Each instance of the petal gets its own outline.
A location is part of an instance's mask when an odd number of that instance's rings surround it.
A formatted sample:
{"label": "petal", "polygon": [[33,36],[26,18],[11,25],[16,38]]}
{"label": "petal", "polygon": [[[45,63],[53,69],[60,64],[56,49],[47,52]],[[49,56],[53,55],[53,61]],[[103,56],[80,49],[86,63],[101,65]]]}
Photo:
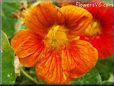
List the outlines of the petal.
{"label": "petal", "polygon": [[65,25],[69,30],[69,36],[72,36],[79,35],[83,34],[86,27],[91,23],[92,19],[92,15],[86,10],[80,7],[74,6],[70,5],[72,6],[68,5],[70,6],[64,6],[60,9],[63,14],[65,18]]}
{"label": "petal", "polygon": [[75,42],[72,42],[62,50],[62,64],[63,70],[65,70],[69,75],[70,76],[73,78],[75,78],[81,76],[86,73],[95,66],[96,63],[98,58],[98,54],[96,49],[88,42],[80,40],[79,40]]}
{"label": "petal", "polygon": [[38,78],[39,78],[47,82],[48,83],[60,83],[58,84],[63,83],[64,83],[70,80],[70,78],[68,78],[68,75],[67,77],[63,71],[61,65],[62,67],[61,62],[61,58],[59,54],[55,51],[53,50],[52,50],[45,52],[45,54],[41,56],[43,56],[41,61],[39,61],[36,67],[36,71]]}
{"label": "petal", "polygon": [[11,41],[11,44],[14,49],[14,50],[16,54],[19,58],[21,63],[26,66],[29,67],[30,66],[34,66],[37,61],[39,58],[40,57],[38,57],[42,50],[43,50],[44,46],[42,39],[43,38],[39,38],[41,37],[37,35],[29,30],[26,30],[18,32],[15,36]]}
{"label": "petal", "polygon": [[99,39],[96,38],[90,41],[97,49],[99,53],[100,58],[105,59],[103,58],[107,58],[107,57],[112,55],[113,53],[113,38],[110,32],[110,35],[105,35],[105,34],[99,37],[101,38]]}
{"label": "petal", "polygon": [[[101,30],[107,32],[108,30],[108,32],[111,31],[112,31],[112,27],[113,17],[112,19],[113,15],[113,7],[109,6],[106,5],[108,4],[103,3],[102,2],[100,7],[96,6],[98,7],[94,6],[96,7],[88,7],[84,8],[86,9],[93,15],[94,19],[98,21],[100,23],[103,30]],[[94,5],[96,3],[89,3]],[[108,15],[108,16],[107,17],[107,15]],[[110,28],[109,29],[109,27],[110,27]]]}
{"label": "petal", "polygon": [[54,24],[63,24],[64,20],[64,18],[63,18],[61,13],[57,7],[50,3],[40,3],[36,5],[33,5],[25,14],[25,24],[32,30],[42,36],[44,36],[48,31],[49,27],[50,27]]}
{"label": "petal", "polygon": [[99,57],[103,59],[107,58],[107,57],[112,55],[113,53],[113,37],[111,33],[107,34],[103,33],[105,34],[103,34],[98,37],[91,39],[90,38],[90,37],[85,36],[87,37],[81,37],[81,39],[85,40],[91,43],[91,45],[92,43],[94,47],[97,48],[99,55]]}
{"label": "petal", "polygon": [[[93,37],[89,36],[82,37],[80,38],[88,41],[92,43],[94,47],[96,47],[98,50],[100,58],[106,58],[111,55],[113,54],[113,48],[112,50],[113,46],[112,48],[113,44],[112,45],[113,37],[113,32],[112,34],[113,30],[112,26],[113,22],[113,17],[112,19],[113,15],[113,7],[109,6],[105,6],[107,5],[105,3],[101,3],[101,6],[99,7],[88,7],[84,8],[86,9],[93,15],[94,19],[95,20],[99,22],[101,27],[101,34],[97,36],[94,37],[92,36]],[[94,3],[89,3],[92,4],[96,4]]]}

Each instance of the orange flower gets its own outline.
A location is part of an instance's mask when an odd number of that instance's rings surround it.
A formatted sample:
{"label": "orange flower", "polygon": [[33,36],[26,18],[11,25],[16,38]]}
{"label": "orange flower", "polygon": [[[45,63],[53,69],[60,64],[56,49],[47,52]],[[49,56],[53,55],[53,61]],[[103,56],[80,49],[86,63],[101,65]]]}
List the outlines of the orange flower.
{"label": "orange flower", "polygon": [[12,40],[11,43],[12,47],[13,47],[16,54],[19,58],[20,62],[26,67],[31,67],[36,66],[36,73],[39,79],[42,79],[48,83],[67,83],[73,79],[73,78],[77,78],[88,72],[91,68],[93,68],[97,61],[98,57],[98,53],[96,49],[88,42],[80,40],[79,41],[79,36],[82,35],[85,29],[91,23],[92,19],[92,17],[90,13],[84,9],[79,7],[73,6],[65,6],[61,8],[58,8],[50,3],[42,3],[40,4],[34,5],[29,9],[28,10],[25,15],[25,23],[28,28],[28,29],[18,32]]}

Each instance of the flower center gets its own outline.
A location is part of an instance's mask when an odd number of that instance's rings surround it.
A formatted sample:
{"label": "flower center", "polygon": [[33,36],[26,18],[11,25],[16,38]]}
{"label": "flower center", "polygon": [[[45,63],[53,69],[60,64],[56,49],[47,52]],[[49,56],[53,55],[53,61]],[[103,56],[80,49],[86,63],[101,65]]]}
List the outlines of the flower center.
{"label": "flower center", "polygon": [[86,35],[95,37],[100,35],[101,33],[101,27],[99,23],[100,22],[98,22],[94,20],[87,28],[85,31]]}
{"label": "flower center", "polygon": [[64,26],[56,25],[55,25],[51,27],[47,35],[46,36],[45,40],[46,44],[50,46],[51,45],[53,47],[57,47],[65,44],[65,42],[66,44],[68,39],[67,38],[66,32]]}

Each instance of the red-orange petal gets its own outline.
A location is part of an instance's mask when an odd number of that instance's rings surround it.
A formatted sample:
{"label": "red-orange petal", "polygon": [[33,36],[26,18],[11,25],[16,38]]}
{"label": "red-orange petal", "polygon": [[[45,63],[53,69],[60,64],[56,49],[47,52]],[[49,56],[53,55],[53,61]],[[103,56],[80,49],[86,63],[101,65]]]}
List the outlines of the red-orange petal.
{"label": "red-orange petal", "polygon": [[54,50],[50,50],[50,51],[44,53],[44,54],[41,61],[39,61],[36,67],[36,73],[39,79],[41,79],[47,82],[48,83],[60,83],[58,84],[62,83],[65,83],[70,80],[69,76],[66,76],[64,71],[63,73],[62,67],[61,60],[61,59],[60,55],[55,51]]}
{"label": "red-orange petal", "polygon": [[84,32],[87,26],[91,23],[92,19],[92,15],[86,10],[80,7],[75,6],[71,5],[67,5],[69,6],[64,6],[61,8],[60,9],[63,14],[65,18],[65,25],[69,30],[69,36],[72,36],[84,34]]}
{"label": "red-orange petal", "polygon": [[31,31],[32,30],[42,36],[43,36],[48,32],[49,28],[50,27],[54,24],[63,24],[64,22],[64,18],[58,8],[54,5],[50,3],[46,2],[47,3],[40,3],[34,6],[34,5],[28,10],[29,11],[25,13],[25,23],[28,27],[28,29],[29,27]]}
{"label": "red-orange petal", "polygon": [[44,45],[41,37],[38,35],[34,33],[29,30],[26,30],[18,32],[15,36],[11,41],[11,44],[16,54],[19,58],[21,63],[25,66],[29,67],[30,66],[34,66],[37,61],[39,58],[39,56],[44,47]]}
{"label": "red-orange petal", "polygon": [[[99,53],[99,57],[103,59],[107,58],[112,55],[114,51],[113,50],[113,26],[112,28],[113,24],[113,7],[111,6],[109,6],[105,3],[100,3],[101,6],[99,7],[100,6],[90,7],[85,7],[85,9],[87,9],[93,16],[95,21],[97,21],[99,23],[101,31],[100,34],[94,35],[94,33],[92,37],[92,35],[90,36],[91,35],[86,36],[82,36],[81,39],[84,40],[85,40],[91,43],[91,45],[92,43],[94,47],[97,48],[97,49]],[[92,3],[88,3],[94,5],[97,3],[93,2]],[[94,30],[96,28],[93,28],[93,32]]]}
{"label": "red-orange petal", "polygon": [[77,77],[79,77],[86,73],[95,66],[96,63],[98,58],[98,54],[97,50],[88,42],[79,40],[76,42],[72,42],[63,49],[61,53],[61,51],[53,50],[49,50],[49,49],[43,53],[42,54],[42,59],[37,63],[36,68],[36,73],[38,78],[43,80],[47,82],[48,83],[68,83],[73,79]]}
{"label": "red-orange petal", "polygon": [[67,72],[69,75],[70,76],[73,78],[79,77],[86,73],[95,66],[96,63],[98,58],[98,53],[96,49],[88,42],[80,40],[79,40],[75,42],[72,42],[62,50],[62,60],[61,58],[62,62],[62,66],[63,70]]}

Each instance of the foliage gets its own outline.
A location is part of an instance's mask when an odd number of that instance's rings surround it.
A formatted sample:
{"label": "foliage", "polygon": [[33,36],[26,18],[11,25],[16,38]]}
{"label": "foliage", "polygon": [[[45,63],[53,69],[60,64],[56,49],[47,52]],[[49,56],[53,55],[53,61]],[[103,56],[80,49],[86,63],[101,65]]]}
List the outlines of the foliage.
{"label": "foliage", "polygon": [[19,3],[13,3],[9,2],[11,3],[5,2],[3,3],[2,4],[2,24],[3,22],[2,26],[3,28],[2,29],[7,35],[10,40],[14,35],[15,33],[15,28],[14,27],[16,20],[15,18],[14,20],[13,14],[18,8],[19,10]]}
{"label": "foliage", "polygon": [[93,84],[101,84],[102,82],[101,76],[100,75],[97,69],[95,68],[93,69],[89,72],[83,76],[73,81],[72,80],[72,84],[76,84],[85,85],[90,84],[88,85]]}
{"label": "foliage", "polygon": [[5,33],[2,33],[2,41],[3,39],[2,44],[2,83],[5,84],[14,84],[15,82],[16,76],[15,78],[14,65],[14,55],[15,57],[14,52],[10,45],[7,37]]}
{"label": "foliage", "polygon": [[[37,78],[35,72],[35,68],[21,68],[21,72],[20,76],[16,77],[15,73],[14,72],[14,56],[15,58],[14,52],[10,45],[10,40],[14,35],[16,31],[20,30],[20,28],[25,28],[22,26],[22,22],[13,18],[12,13],[18,10],[19,8],[19,2],[8,2],[9,1],[7,0],[3,1],[5,2],[1,5],[3,6],[2,15],[2,22],[3,20],[2,28],[3,32],[2,33],[2,69],[2,84],[17,84],[21,85],[26,84],[44,84],[46,83],[38,79]],[[107,84],[109,85],[114,83],[113,79],[114,75],[114,69],[113,71],[114,63],[114,56],[112,56],[107,59],[102,60],[102,59],[99,60],[97,64],[93,69],[83,76],[77,79],[75,79],[69,84],[78,84],[82,85],[89,84]],[[112,3],[111,0],[102,0],[109,3]],[[16,30],[15,25],[17,25],[18,26]],[[57,6],[57,3],[53,3],[56,4]]]}
{"label": "foliage", "polygon": [[113,0],[102,0],[105,2],[111,4],[113,4]]}

